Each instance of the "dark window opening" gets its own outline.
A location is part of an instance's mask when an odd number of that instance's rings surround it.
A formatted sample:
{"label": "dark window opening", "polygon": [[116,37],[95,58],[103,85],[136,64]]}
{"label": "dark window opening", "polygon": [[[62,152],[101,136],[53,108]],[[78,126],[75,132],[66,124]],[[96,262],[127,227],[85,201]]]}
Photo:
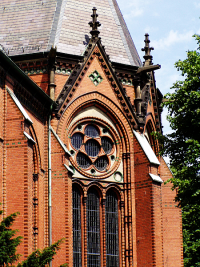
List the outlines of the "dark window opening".
{"label": "dark window opening", "polygon": [[118,231],[118,202],[116,194],[113,191],[109,190],[106,196],[106,207],[105,205],[106,211],[106,262],[107,262],[106,266],[109,267],[115,267],[119,266],[119,252]]}
{"label": "dark window opening", "polygon": [[92,125],[87,125],[85,129],[85,133],[87,136],[95,138],[99,136],[99,133],[98,128]]}
{"label": "dark window opening", "polygon": [[96,160],[94,164],[96,168],[100,171],[102,171],[106,169],[108,165],[108,158],[105,156],[101,156],[103,157],[100,157]]}
{"label": "dark window opening", "polygon": [[90,167],[91,163],[90,159],[89,158],[89,157],[82,153],[78,153],[77,158],[77,162],[79,166],[80,167],[84,169],[86,169]]}
{"label": "dark window opening", "polygon": [[86,153],[90,156],[95,157],[99,154],[100,150],[100,146],[98,142],[95,140],[91,139],[90,141],[89,139],[85,145],[85,149]]}
{"label": "dark window opening", "polygon": [[83,135],[79,133],[75,133],[75,135],[74,133],[71,139],[71,142],[73,147],[78,150],[78,148],[79,150],[81,146],[83,141]]}
{"label": "dark window opening", "polygon": [[81,198],[80,191],[75,187],[73,187],[73,267],[80,267],[81,265]]}
{"label": "dark window opening", "polygon": [[100,267],[100,226],[99,205],[99,198],[98,194],[96,190],[92,188],[88,193],[87,202],[87,266],[90,267]]}
{"label": "dark window opening", "polygon": [[108,154],[110,153],[113,147],[113,143],[110,138],[106,137],[102,137],[101,142],[102,142],[102,146],[104,150],[105,153]]}

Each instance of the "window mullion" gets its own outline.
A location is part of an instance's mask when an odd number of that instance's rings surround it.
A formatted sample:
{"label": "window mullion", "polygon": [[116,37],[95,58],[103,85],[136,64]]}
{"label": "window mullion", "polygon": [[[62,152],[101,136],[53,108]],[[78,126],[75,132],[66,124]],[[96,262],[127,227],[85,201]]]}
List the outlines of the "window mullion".
{"label": "window mullion", "polygon": [[87,198],[88,197],[84,196],[83,201],[83,218],[84,216],[83,222],[84,220],[83,226],[84,230],[83,231],[84,235],[83,237],[84,249],[83,247],[84,252],[82,256],[83,262],[84,265],[82,266],[87,266]]}
{"label": "window mullion", "polygon": [[103,252],[102,255],[103,253],[102,257],[103,257],[102,263],[103,261],[103,266],[106,266],[106,226],[105,213],[105,209],[106,199],[102,199],[102,220],[101,218],[102,222],[102,227],[103,243],[103,247],[102,245],[103,249],[102,247]]}

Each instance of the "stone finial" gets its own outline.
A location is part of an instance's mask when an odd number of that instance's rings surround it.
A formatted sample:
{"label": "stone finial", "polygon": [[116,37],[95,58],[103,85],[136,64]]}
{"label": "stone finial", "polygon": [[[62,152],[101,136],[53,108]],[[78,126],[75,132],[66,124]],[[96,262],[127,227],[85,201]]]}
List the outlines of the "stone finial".
{"label": "stone finial", "polygon": [[150,42],[149,38],[149,34],[146,33],[145,36],[145,41],[144,39],[145,45],[145,47],[140,50],[145,51],[145,55],[142,57],[145,59],[144,66],[152,65],[153,64],[152,62],[153,56],[151,54],[151,50],[154,50],[154,48],[149,46]]}
{"label": "stone finial", "polygon": [[90,21],[89,24],[91,28],[92,26],[92,30],[90,32],[93,38],[94,37],[98,37],[99,33],[100,33],[98,29],[98,27],[102,26],[101,25],[99,21],[97,21],[98,14],[96,14],[96,10],[98,10],[94,7],[92,10],[93,10],[93,14],[91,15],[92,19],[91,23]]}

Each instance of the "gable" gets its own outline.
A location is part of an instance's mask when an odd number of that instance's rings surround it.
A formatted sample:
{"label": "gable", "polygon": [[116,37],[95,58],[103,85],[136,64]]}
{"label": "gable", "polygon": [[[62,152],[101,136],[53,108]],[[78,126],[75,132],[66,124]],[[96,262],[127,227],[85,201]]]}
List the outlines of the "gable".
{"label": "gable", "polygon": [[[71,101],[77,97],[83,94],[87,93],[91,93],[95,91],[100,93],[106,96],[113,101],[119,106],[120,106],[120,104],[119,100],[116,95],[111,86],[107,76],[104,72],[101,65],[96,56],[95,56],[92,61],[87,71],[86,71],[84,76],[80,82],[73,95],[71,99]],[[98,84],[98,79],[100,80]]]}
{"label": "gable", "polygon": [[91,41],[85,53],[85,58],[83,63],[79,63],[77,67],[73,71],[67,81],[57,100],[58,107],[57,112],[61,115],[64,111],[67,105],[79,96],[87,93],[98,92],[104,95],[111,100],[121,108],[128,119],[132,125],[136,125],[136,122],[133,107],[127,97],[124,89],[114,73],[104,49],[101,44],[99,38],[94,42],[91,38]]}

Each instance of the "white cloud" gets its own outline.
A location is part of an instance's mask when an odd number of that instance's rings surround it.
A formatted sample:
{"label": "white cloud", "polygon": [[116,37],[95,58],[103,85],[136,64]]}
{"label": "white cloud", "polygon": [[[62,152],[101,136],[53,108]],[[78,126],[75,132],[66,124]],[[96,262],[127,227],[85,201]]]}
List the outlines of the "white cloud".
{"label": "white cloud", "polygon": [[171,46],[177,43],[180,43],[186,41],[188,42],[189,39],[193,39],[191,38],[194,33],[191,29],[190,31],[183,33],[178,33],[178,31],[170,30],[169,34],[165,38],[161,38],[161,39],[156,41],[152,41],[152,45],[155,49],[160,50],[165,50]]}

